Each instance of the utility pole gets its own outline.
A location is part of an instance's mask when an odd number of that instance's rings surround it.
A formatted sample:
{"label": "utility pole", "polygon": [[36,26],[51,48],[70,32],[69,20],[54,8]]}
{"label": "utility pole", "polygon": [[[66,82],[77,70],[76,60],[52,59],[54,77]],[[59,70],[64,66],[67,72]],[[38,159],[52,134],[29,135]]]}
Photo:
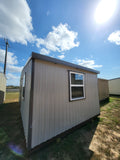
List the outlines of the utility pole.
{"label": "utility pole", "polygon": [[4,74],[6,74],[6,69],[7,57],[8,44],[8,39],[5,39],[6,47],[5,55],[4,68]]}

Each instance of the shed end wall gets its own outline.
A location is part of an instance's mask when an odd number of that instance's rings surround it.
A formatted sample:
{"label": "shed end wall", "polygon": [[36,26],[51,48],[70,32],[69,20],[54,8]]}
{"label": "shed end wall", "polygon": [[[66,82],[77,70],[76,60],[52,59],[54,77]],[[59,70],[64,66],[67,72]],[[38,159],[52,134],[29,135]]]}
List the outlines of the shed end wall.
{"label": "shed end wall", "polygon": [[[32,130],[32,148],[36,147],[35,146],[40,144],[73,127],[91,118],[100,113],[99,103],[98,92],[97,78],[97,74],[83,71],[84,70],[77,69],[70,67],[66,67],[62,65],[55,64],[38,60],[35,60],[34,77],[34,84],[33,105]],[[68,72],[69,70],[81,72],[85,72],[85,99],[70,102],[69,99],[69,89]]]}

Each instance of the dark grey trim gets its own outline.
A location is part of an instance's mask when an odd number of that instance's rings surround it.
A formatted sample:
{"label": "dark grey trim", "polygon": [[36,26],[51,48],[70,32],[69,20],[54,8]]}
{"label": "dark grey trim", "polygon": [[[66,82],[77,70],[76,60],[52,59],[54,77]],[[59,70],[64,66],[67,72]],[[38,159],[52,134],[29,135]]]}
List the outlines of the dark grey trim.
{"label": "dark grey trim", "polygon": [[99,71],[85,67],[78,65],[68,62],[64,61],[54,58],[39,54],[32,52],[32,58],[41,60],[54,63],[57,64],[59,64],[71,67],[78,69],[80,69],[91,72],[98,74],[101,73]]}
{"label": "dark grey trim", "polygon": [[69,102],[71,102],[70,99],[70,70],[68,70],[68,92],[69,98]]}
{"label": "dark grey trim", "polygon": [[120,77],[112,79],[108,80],[110,81],[113,80],[120,79]]}
{"label": "dark grey trim", "polygon": [[35,65],[34,67],[35,63],[33,58],[32,60],[31,75],[31,84],[30,95],[29,110],[29,114],[28,129],[28,141],[27,146],[28,150],[31,150],[32,134],[32,123],[33,109],[33,98],[34,84],[34,69]]}
{"label": "dark grey trim", "polygon": [[120,94],[109,94],[109,96],[120,96]]}
{"label": "dark grey trim", "polygon": [[103,99],[99,101],[101,103],[106,101],[109,102],[109,95],[108,97]]}
{"label": "dark grey trim", "polygon": [[45,147],[50,144],[55,140],[60,137],[65,137],[67,135],[72,133],[76,130],[83,126],[87,123],[93,119],[97,118],[100,114],[100,113],[96,115],[91,118],[90,118],[87,120],[69,129],[65,131],[50,139],[45,142],[42,143],[38,145],[29,151],[29,154],[33,153],[35,151],[42,149],[44,147]]}
{"label": "dark grey trim", "polygon": [[98,80],[109,81],[107,79],[99,78],[98,79]]}

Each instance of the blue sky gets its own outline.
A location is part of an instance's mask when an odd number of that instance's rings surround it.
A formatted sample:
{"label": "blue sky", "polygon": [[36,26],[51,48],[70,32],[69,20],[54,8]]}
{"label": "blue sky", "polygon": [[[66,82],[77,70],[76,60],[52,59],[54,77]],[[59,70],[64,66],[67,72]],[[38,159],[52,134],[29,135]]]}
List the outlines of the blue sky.
{"label": "blue sky", "polygon": [[0,3],[0,72],[4,71],[3,70],[3,66],[5,50],[5,45],[4,38],[7,38],[9,42],[8,54],[7,71],[7,85],[19,85],[19,79],[22,68],[30,56],[32,51],[67,61],[77,64],[92,68],[100,71],[98,77],[108,79],[120,77],[120,11],[120,1],[118,0],[63,0],[59,1],[53,0],[47,1],[49,0],[10,0],[1,0]]}

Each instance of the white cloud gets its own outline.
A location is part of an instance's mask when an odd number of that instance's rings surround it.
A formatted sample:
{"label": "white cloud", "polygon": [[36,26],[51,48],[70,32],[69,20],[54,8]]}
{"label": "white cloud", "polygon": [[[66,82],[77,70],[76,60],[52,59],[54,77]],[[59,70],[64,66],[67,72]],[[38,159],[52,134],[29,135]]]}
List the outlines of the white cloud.
{"label": "white cloud", "polygon": [[79,46],[79,42],[75,42],[75,41],[77,38],[78,33],[68,29],[71,28],[67,25],[69,24],[62,24],[60,23],[57,27],[53,26],[52,29],[52,31],[48,33],[47,37],[45,39],[39,38],[36,39],[37,42],[36,45],[38,47],[44,46],[47,50],[55,52],[55,51],[60,52],[66,51]]}
{"label": "white cloud", "polygon": [[58,58],[63,59],[65,57],[62,53],[62,55],[59,55]]}
{"label": "white cloud", "polygon": [[94,69],[92,68],[101,68],[103,66],[101,65],[96,65],[94,60],[88,60],[80,59],[76,59],[73,61],[79,65],[90,68]]}
{"label": "white cloud", "polygon": [[[14,54],[15,53],[9,52],[8,51],[7,58],[7,64],[12,65],[14,65],[18,63],[17,58]],[[5,55],[5,50],[1,49],[0,50],[0,62],[3,63],[4,63]]]}
{"label": "white cloud", "polygon": [[18,79],[20,77],[13,74],[9,73],[8,72],[7,77],[8,80],[13,79]]}
{"label": "white cloud", "polygon": [[31,42],[35,40],[35,36],[32,35],[31,31],[33,30],[32,21],[31,12],[26,0],[1,0],[0,3],[0,37],[3,38],[7,38],[13,42],[18,42],[23,44],[27,44],[28,41]]}
{"label": "white cloud", "polygon": [[116,44],[116,45],[120,45],[120,30],[119,30],[117,31],[116,31],[110,34],[108,38],[109,41]]}
{"label": "white cloud", "polygon": [[[8,51],[7,58],[7,71],[12,72],[17,72],[15,73],[20,72],[21,72],[21,71],[23,67],[24,66],[19,67],[21,66],[16,66],[18,63],[17,57],[13,54],[15,53],[9,52]],[[5,50],[1,49],[0,50],[0,63],[3,64],[4,63],[5,55]]]}
{"label": "white cloud", "polygon": [[7,65],[7,71],[15,73],[18,73],[19,72],[20,74],[21,70],[22,72],[23,66],[22,67],[13,65]]}
{"label": "white cloud", "polygon": [[41,54],[45,55],[49,55],[49,50],[48,50],[44,48],[43,47],[40,51]]}
{"label": "white cloud", "polygon": [[10,85],[19,86],[20,80],[20,76],[18,76],[14,74],[8,73],[7,76],[7,85]]}

